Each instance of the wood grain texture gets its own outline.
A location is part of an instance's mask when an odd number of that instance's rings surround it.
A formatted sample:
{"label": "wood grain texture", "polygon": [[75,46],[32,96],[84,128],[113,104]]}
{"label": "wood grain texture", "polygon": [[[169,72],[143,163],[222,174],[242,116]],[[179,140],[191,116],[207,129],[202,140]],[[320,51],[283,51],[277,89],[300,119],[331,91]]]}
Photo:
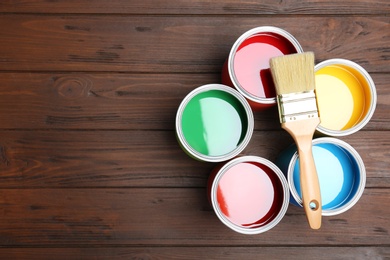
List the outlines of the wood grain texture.
{"label": "wood grain texture", "polygon": [[0,70],[42,71],[98,71],[121,72],[174,72],[205,73],[220,72],[223,63],[236,39],[247,30],[264,25],[272,25],[285,29],[294,35],[306,51],[315,51],[317,61],[333,58],[343,58],[355,61],[371,72],[387,72],[389,55],[388,41],[390,17],[334,16],[317,17],[313,16],[280,16],[272,19],[268,17],[224,16],[211,17],[195,16],[85,16],[70,15],[62,16],[16,15],[0,15],[0,24],[8,24],[0,28],[0,33],[3,38],[0,42]]}
{"label": "wood grain texture", "polygon": [[313,231],[308,227],[303,209],[290,205],[287,213],[278,225],[266,233],[250,236],[238,234],[224,226],[215,215],[208,203],[205,189],[189,189],[183,188],[171,189],[105,189],[0,189],[1,216],[0,229],[2,233],[0,240],[2,246],[39,246],[43,247],[58,246],[74,247],[122,245],[123,246],[137,245],[204,246],[266,246],[295,245],[314,246],[318,244],[325,246],[335,245],[340,246],[365,246],[372,245],[383,246],[388,245],[390,215],[385,205],[390,195],[389,189],[366,189],[358,203],[351,209],[343,214],[332,217],[324,217],[321,230]]}
{"label": "wood grain texture", "polygon": [[[0,96],[0,129],[89,129],[93,130],[100,129],[173,130],[175,125],[175,116],[180,103],[187,94],[197,87],[205,84],[221,82],[220,73],[212,74],[128,74],[88,73],[4,73],[0,74],[1,81]],[[387,87],[390,80],[390,74],[383,74],[373,73],[372,77],[376,85],[378,98],[376,110],[374,116],[363,130],[390,130],[390,88]],[[280,130],[277,108],[275,107],[264,111],[255,113],[255,130]]]}
{"label": "wood grain texture", "polygon": [[[336,259],[388,259],[390,255],[389,224],[390,170],[390,89],[389,84],[390,2],[386,0],[305,1],[293,0],[273,1],[193,0],[142,0],[106,0],[3,0],[0,5],[0,259]],[[253,27],[272,25],[285,29],[296,37],[305,51],[314,51],[318,62],[333,58],[345,58],[356,62],[368,71],[376,84],[378,101],[374,116],[364,129],[352,135],[340,138],[353,146],[362,157],[367,173],[366,189],[358,203],[347,212],[333,217],[324,217],[322,228],[314,232],[307,224],[303,209],[290,205],[286,215],[276,227],[265,233],[253,236],[240,235],[225,227],[217,218],[207,200],[206,187],[208,177],[215,164],[196,161],[187,156],[177,144],[174,129],[176,110],[185,95],[198,86],[210,83],[219,83],[221,70],[233,44],[241,34]],[[280,127],[276,107],[255,114],[255,129],[252,139],[241,155],[256,155],[275,161],[280,152],[294,141]]]}
{"label": "wood grain texture", "polygon": [[144,14],[242,14],[313,14],[317,15],[322,14],[358,14],[365,15],[380,14],[385,15],[389,13],[390,9],[389,1],[383,0],[374,0],[372,1],[358,0],[339,1],[335,0],[326,2],[317,0],[302,1],[298,0],[278,1],[271,0],[255,1],[245,1],[223,0],[205,1],[199,0],[193,1],[165,0],[147,0],[141,1],[113,0],[108,2],[103,0],[95,0],[91,1],[85,0],[80,1],[76,0],[65,0],[47,1],[43,0],[35,1],[16,0],[18,1],[6,0],[0,1],[0,12],[35,13],[87,13]]}
{"label": "wood grain texture", "polygon": [[[1,140],[0,145],[0,188],[14,188],[87,187],[206,187],[208,176],[216,164],[195,161],[183,152],[176,141],[174,131],[0,131]],[[390,188],[389,162],[390,139],[388,134],[380,136],[371,131],[364,131],[342,139],[357,149],[364,162],[367,172],[367,187]],[[289,145],[294,142],[285,131],[256,131],[247,147],[241,155],[256,155],[275,162],[278,155]]]}
{"label": "wood grain texture", "polygon": [[120,248],[116,247],[94,248],[10,248],[8,249],[0,248],[0,255],[6,256],[12,259],[42,259],[49,259],[66,260],[71,259],[75,260],[82,259],[110,259],[114,260],[119,259],[148,259],[152,260],[163,259],[175,259],[180,260],[185,259],[189,260],[208,259],[218,260],[235,259],[247,259],[248,255],[254,256],[258,259],[287,259],[296,260],[307,259],[328,260],[330,252],[334,256],[338,256],[331,259],[349,260],[362,259],[386,259],[390,257],[390,248],[384,246],[372,247],[342,247],[338,246],[334,247],[279,247],[267,247],[263,246],[249,247],[232,246],[228,247],[212,247],[132,247]]}

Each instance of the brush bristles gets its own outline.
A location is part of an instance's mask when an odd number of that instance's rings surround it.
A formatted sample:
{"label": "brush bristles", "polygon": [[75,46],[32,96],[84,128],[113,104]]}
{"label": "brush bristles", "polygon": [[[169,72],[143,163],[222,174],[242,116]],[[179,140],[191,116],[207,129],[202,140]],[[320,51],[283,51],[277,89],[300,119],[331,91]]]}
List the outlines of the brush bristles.
{"label": "brush bristles", "polygon": [[314,53],[310,52],[303,53],[293,54],[272,58],[270,61],[270,65],[271,71],[275,85],[277,95],[303,92],[313,90],[315,89],[314,61]]}

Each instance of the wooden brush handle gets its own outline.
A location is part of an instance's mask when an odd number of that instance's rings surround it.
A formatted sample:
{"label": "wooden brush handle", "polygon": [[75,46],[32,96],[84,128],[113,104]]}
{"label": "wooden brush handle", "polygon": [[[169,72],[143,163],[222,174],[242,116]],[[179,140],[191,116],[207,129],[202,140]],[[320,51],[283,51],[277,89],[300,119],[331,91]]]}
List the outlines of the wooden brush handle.
{"label": "wooden brush handle", "polygon": [[311,139],[309,140],[301,141],[299,150],[300,170],[300,178],[302,197],[303,204],[309,224],[312,229],[319,229],[321,225],[322,206],[320,192],[319,182],[313,157],[312,153],[311,144],[312,146]]}
{"label": "wooden brush handle", "polygon": [[282,124],[282,127],[290,133],[294,139],[297,145],[300,163],[300,176],[303,205],[309,224],[312,229],[318,229],[321,227],[322,207],[321,196],[319,182],[317,173],[312,152],[312,138],[315,130],[319,123],[319,118],[312,118],[312,119],[290,122]]}

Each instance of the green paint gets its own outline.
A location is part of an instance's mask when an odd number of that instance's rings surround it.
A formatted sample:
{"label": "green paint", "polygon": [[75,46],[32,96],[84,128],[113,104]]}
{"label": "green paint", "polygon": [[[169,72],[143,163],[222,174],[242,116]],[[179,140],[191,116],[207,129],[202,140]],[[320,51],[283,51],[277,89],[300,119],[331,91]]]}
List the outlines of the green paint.
{"label": "green paint", "polygon": [[198,152],[205,155],[212,156],[219,156],[227,154],[234,150],[241,142],[244,138],[247,131],[248,120],[243,106],[236,97],[226,92],[219,90],[210,90],[198,94],[191,99],[186,106],[183,112],[182,119],[182,129],[184,137],[190,146]]}

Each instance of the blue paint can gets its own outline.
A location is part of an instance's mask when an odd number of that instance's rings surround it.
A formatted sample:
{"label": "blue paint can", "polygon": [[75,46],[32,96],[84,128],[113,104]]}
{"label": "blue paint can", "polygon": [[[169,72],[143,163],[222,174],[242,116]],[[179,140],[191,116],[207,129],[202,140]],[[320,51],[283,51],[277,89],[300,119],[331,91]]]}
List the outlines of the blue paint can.
{"label": "blue paint can", "polygon": [[[360,198],[364,190],[366,181],[366,173],[363,161],[355,149],[344,141],[329,137],[318,138],[313,140],[313,155],[315,162],[320,185],[322,202],[322,216],[331,216],[343,213],[355,205]],[[291,145],[279,155],[276,164],[282,171],[288,180],[290,192],[290,202],[295,205],[302,207],[302,199],[300,186],[299,167],[299,159],[296,147],[295,145]]]}

